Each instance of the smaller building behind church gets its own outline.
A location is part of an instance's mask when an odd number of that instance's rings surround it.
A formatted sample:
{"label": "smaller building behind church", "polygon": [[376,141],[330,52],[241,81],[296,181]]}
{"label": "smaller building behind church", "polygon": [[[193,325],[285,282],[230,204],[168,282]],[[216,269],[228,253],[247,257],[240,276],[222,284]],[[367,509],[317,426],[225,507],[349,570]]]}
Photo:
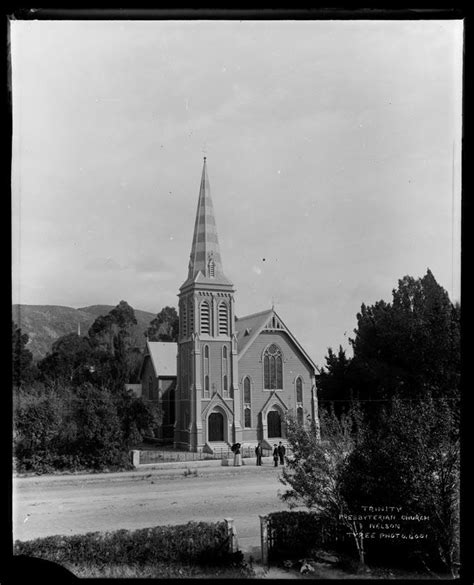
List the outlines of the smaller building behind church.
{"label": "smaller building behind church", "polygon": [[163,443],[172,443],[174,438],[175,406],[175,393],[177,377],[177,343],[167,342],[152,342],[147,340],[145,352],[140,371],[141,387],[141,395],[144,400],[151,401],[157,404],[161,413],[160,423],[155,432],[155,437]]}

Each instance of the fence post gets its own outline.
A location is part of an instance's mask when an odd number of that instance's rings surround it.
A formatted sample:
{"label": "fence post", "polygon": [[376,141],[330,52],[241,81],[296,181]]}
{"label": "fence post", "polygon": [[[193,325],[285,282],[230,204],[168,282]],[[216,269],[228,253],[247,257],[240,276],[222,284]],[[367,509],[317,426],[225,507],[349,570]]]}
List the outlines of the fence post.
{"label": "fence post", "polygon": [[229,539],[230,545],[230,552],[233,553],[239,551],[237,535],[233,518],[225,518],[224,520],[226,524],[227,530],[227,534]]}
{"label": "fence post", "polygon": [[268,566],[268,525],[267,516],[263,515],[259,515],[260,520],[261,542],[261,561],[263,566]]}
{"label": "fence post", "polygon": [[130,452],[131,458],[131,462],[133,466],[135,468],[139,466],[140,462],[140,451],[138,450],[131,450]]}

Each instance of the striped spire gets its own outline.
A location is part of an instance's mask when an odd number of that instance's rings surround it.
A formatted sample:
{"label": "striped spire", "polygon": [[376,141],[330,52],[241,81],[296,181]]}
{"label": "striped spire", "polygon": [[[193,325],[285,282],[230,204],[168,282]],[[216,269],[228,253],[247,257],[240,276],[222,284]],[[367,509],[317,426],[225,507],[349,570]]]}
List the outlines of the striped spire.
{"label": "striped spire", "polygon": [[204,159],[200,188],[192,245],[188,270],[188,280],[194,280],[200,271],[204,278],[217,283],[229,283],[223,273],[215,219],[207,171],[206,156]]}

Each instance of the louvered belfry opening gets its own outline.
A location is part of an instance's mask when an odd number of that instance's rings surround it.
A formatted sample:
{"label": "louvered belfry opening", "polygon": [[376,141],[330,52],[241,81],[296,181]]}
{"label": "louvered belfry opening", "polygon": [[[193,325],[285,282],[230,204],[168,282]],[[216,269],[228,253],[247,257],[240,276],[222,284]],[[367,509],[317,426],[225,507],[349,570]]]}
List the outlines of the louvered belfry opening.
{"label": "louvered belfry opening", "polygon": [[187,310],[186,301],[184,300],[181,304],[181,337],[186,337],[188,333],[187,326]]}
{"label": "louvered belfry opening", "polygon": [[219,304],[218,313],[219,331],[219,335],[228,335],[229,326],[228,319],[228,308],[226,302],[222,302]]}
{"label": "louvered belfry opening", "polygon": [[210,307],[208,301],[204,301],[201,303],[200,314],[200,334],[210,334]]}
{"label": "louvered belfry opening", "polygon": [[189,301],[189,324],[188,331],[189,329],[189,334],[192,334],[194,331],[194,302],[192,298],[190,298]]}

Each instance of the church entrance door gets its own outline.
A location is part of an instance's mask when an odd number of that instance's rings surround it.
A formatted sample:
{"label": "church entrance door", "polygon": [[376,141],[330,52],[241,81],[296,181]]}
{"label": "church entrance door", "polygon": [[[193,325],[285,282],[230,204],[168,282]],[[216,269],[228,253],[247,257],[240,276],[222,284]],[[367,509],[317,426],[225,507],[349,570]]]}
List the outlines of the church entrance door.
{"label": "church entrance door", "polygon": [[275,411],[270,411],[267,418],[268,428],[268,438],[281,438],[281,417],[279,412]]}
{"label": "church entrance door", "polygon": [[224,441],[224,416],[220,413],[216,412],[210,414],[208,421],[209,441]]}

